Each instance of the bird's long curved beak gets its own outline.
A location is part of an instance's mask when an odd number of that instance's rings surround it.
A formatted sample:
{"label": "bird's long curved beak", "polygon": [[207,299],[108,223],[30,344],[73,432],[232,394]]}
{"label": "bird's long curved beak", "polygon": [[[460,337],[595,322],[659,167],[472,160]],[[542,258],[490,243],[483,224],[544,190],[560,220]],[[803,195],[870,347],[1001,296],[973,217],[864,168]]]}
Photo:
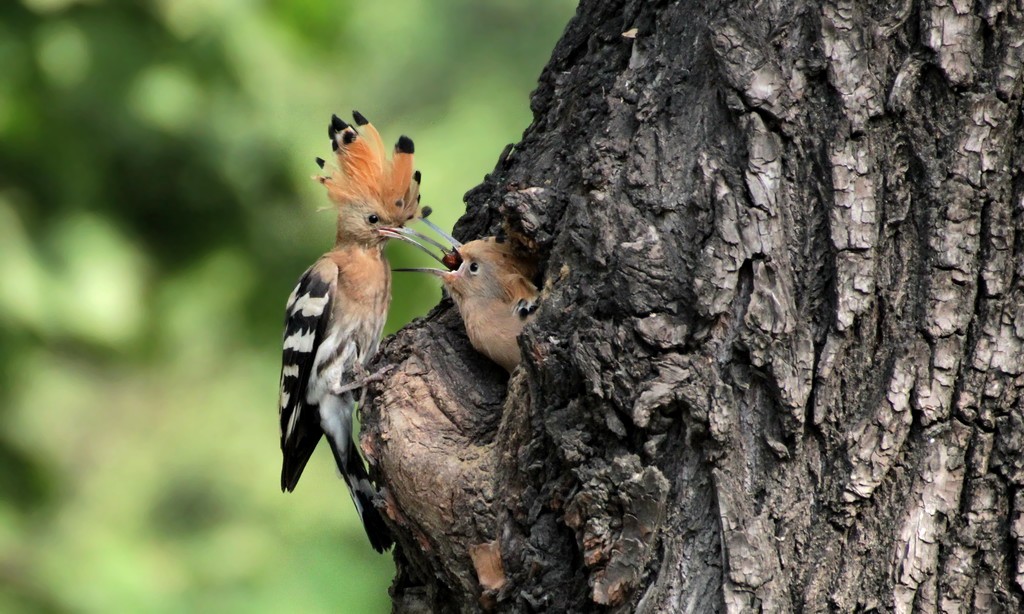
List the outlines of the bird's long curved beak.
{"label": "bird's long curved beak", "polygon": [[[442,252],[446,254],[453,251],[453,247],[446,246],[425,235],[414,230],[402,227],[398,227],[394,228],[391,228],[392,231],[410,238],[428,243],[442,250]],[[454,247],[461,247],[461,244],[460,244]]]}
{"label": "bird's long curved beak", "polygon": [[[458,250],[463,245],[455,240],[432,224],[431,224],[443,237],[452,241],[451,248],[421,233],[411,229],[402,227],[384,227],[377,230],[383,236],[401,240],[414,245],[418,248],[427,253],[450,271],[458,269],[462,262],[462,257]],[[429,244],[440,249],[443,255],[439,257],[428,249],[423,243]]]}
{"label": "bird's long curved beak", "polygon": [[450,243],[453,249],[456,250],[464,245],[451,235],[432,222],[427,218],[432,211],[429,207],[426,207],[421,210],[422,213],[418,220]]}
{"label": "bird's long curved beak", "polygon": [[443,260],[428,248],[416,239],[426,239],[429,243],[434,243],[432,240],[407,229],[390,227],[383,227],[377,229],[378,234],[388,238],[400,240],[409,244],[413,245],[426,253],[443,265],[445,264]]}
{"label": "bird's long curved beak", "polygon": [[398,272],[416,272],[430,274],[444,279],[453,273],[444,270],[432,268],[427,268],[413,267],[411,268],[396,268],[391,270]]}

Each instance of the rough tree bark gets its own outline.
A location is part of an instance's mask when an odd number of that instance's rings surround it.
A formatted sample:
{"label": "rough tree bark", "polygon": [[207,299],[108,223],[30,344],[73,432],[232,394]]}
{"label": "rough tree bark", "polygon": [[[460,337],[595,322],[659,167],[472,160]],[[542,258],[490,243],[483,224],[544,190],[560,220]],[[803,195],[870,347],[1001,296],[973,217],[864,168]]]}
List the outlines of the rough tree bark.
{"label": "rough tree bark", "polygon": [[601,603],[623,612],[828,611],[1017,612],[1024,608],[1024,284],[1024,198],[1021,103],[1024,7],[1018,2],[986,0],[660,2],[585,0],[553,54],[532,100],[535,121],[484,182],[467,195],[468,211],[455,230],[460,239],[504,232],[543,264],[542,307],[520,340],[525,362],[511,378],[471,350],[450,301],[388,341],[381,358],[397,367],[366,409],[363,446],[386,493],[383,504],[398,536],[393,594],[397,611],[594,611]]}

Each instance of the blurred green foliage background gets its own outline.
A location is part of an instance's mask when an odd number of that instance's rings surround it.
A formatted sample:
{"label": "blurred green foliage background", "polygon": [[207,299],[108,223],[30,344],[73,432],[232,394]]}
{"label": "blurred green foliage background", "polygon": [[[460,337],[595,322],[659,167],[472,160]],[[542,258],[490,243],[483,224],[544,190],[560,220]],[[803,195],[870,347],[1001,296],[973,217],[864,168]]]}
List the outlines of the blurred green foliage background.
{"label": "blurred green foliage background", "polygon": [[[314,158],[330,152],[325,128],[331,113],[360,109],[392,140],[404,132],[415,139],[425,201],[437,210],[435,220],[449,227],[463,210],[461,195],[491,170],[499,152],[529,124],[528,94],[574,7],[573,0],[6,0],[0,4],[0,420],[0,611],[173,612],[387,611],[392,562],[371,550],[325,448],[318,451],[294,495],[280,493],[277,399],[283,303],[298,277],[333,241],[333,219],[321,188],[312,181]],[[440,291],[426,276],[397,277],[389,333],[436,304]],[[425,257],[401,244],[388,249],[393,265],[423,264]]]}

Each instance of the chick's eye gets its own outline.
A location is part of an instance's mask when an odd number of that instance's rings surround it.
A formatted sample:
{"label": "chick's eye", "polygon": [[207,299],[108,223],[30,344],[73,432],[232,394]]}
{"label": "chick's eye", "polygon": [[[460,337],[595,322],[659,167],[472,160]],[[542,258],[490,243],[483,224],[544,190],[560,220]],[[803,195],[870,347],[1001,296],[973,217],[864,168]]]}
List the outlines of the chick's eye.
{"label": "chick's eye", "polygon": [[379,221],[379,216],[375,214],[372,214],[367,218],[370,224],[377,224]]}
{"label": "chick's eye", "polygon": [[472,273],[477,273],[479,270],[479,264],[476,262],[471,262],[469,266],[469,271]]}

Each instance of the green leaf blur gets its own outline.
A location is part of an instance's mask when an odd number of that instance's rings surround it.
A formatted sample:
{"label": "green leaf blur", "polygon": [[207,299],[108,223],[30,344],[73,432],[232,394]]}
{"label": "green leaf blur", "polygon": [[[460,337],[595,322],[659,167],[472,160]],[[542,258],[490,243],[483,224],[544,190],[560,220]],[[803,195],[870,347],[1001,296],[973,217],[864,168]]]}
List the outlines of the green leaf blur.
{"label": "green leaf blur", "polygon": [[[9,0],[0,4],[0,419],[0,611],[149,612],[387,612],[391,559],[372,552],[326,449],[317,451],[294,495],[280,493],[277,400],[283,303],[301,272],[331,245],[334,224],[321,188],[312,181],[314,158],[330,152],[325,129],[330,114],[360,109],[390,140],[406,133],[415,139],[425,198],[440,225],[450,227],[463,210],[462,195],[491,170],[500,150],[529,124],[528,94],[574,6],[572,0],[299,1],[267,0]],[[441,295],[435,282],[424,276],[397,277],[388,333],[426,312]],[[388,247],[394,266],[424,265],[426,257],[402,244]]]}

